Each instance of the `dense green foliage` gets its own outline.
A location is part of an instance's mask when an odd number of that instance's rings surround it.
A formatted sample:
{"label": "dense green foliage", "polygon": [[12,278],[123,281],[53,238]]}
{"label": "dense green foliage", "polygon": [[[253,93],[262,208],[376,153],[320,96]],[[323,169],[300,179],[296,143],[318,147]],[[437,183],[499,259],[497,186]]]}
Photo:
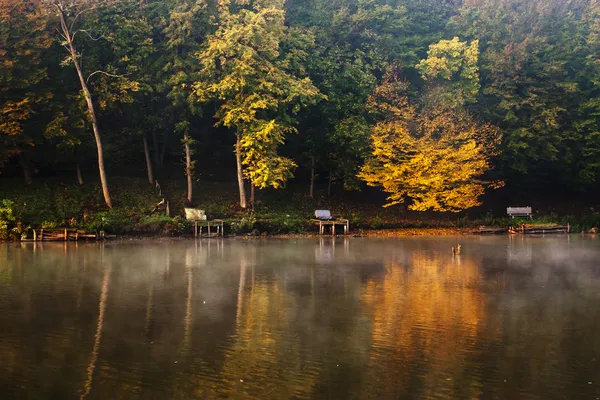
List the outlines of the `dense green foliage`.
{"label": "dense green foliage", "polygon": [[[241,197],[244,181],[260,188],[283,188],[295,175],[296,183],[308,184],[310,175],[318,182],[354,190],[386,180],[385,191],[402,194],[393,200],[417,209],[457,210],[479,204],[482,182],[505,182],[505,191],[579,193],[594,192],[600,178],[600,4],[599,0],[488,0],[466,1],[418,0],[134,0],[94,2],[87,0],[0,0],[0,173],[11,178],[23,173],[28,184],[33,180],[38,192],[66,202],[74,193],[53,194],[43,187],[46,178],[58,175],[95,181],[98,171],[97,150],[83,84],[77,77],[74,59],[79,62],[96,111],[108,176],[108,188],[114,189],[111,176],[139,176],[147,170],[150,182],[156,179],[175,208],[184,205],[172,185],[186,174],[200,182],[232,180],[239,175]],[[369,108],[369,102],[392,72],[402,87],[407,109],[424,110],[447,121],[460,114],[499,133],[487,144],[484,137],[465,136],[475,147],[488,148],[485,160],[468,175],[471,198],[455,200],[456,207],[440,207],[438,202],[423,202],[439,185],[430,185],[420,201],[404,183],[432,179],[432,175],[415,164],[412,173],[390,184],[385,167],[378,169],[379,179],[364,175],[386,142],[380,128],[389,120]],[[425,155],[432,148],[454,160],[462,160],[438,139],[453,134],[437,119],[405,121],[407,133],[416,122],[429,134],[428,145],[418,150]],[[61,32],[57,4],[69,26],[74,52],[69,53],[69,43]],[[459,188],[465,183],[444,173],[457,168],[436,168],[440,180]],[[423,138],[394,136],[395,143],[415,143]],[[389,154],[397,165],[407,158],[400,154]],[[461,137],[455,137],[452,147],[464,148]],[[104,208],[103,202],[94,197],[96,211]],[[45,222],[33,216],[26,221],[37,224]],[[58,210],[54,222],[68,216]],[[526,195],[514,199],[529,203]],[[72,216],[81,220],[82,209]]]}

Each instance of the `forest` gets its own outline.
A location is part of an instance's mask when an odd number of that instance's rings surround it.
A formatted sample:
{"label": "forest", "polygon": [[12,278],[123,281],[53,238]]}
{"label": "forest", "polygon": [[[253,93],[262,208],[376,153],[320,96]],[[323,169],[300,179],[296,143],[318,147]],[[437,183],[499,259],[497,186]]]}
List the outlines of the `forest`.
{"label": "forest", "polygon": [[[357,193],[384,193],[377,205],[405,211],[455,213],[478,209],[482,213],[511,205],[570,204],[566,212],[592,213],[600,176],[600,2],[596,0],[51,0],[0,0],[0,202],[0,217],[18,219],[24,224],[82,223],[93,212],[105,219],[113,208],[132,207],[123,192],[143,185],[147,203],[135,210],[149,209],[163,196],[177,209],[197,203],[210,210],[210,203],[225,202],[228,206],[213,213],[244,212],[259,203],[260,193],[273,193],[284,204],[299,196],[310,199],[338,194],[338,199],[356,198]],[[218,182],[235,183],[235,191],[219,192]]]}

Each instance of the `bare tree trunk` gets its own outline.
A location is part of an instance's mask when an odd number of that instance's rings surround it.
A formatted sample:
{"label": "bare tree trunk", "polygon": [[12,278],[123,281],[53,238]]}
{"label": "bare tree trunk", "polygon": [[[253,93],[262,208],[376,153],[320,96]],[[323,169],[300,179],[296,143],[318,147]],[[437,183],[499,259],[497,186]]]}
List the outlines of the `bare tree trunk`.
{"label": "bare tree trunk", "polygon": [[82,176],[81,169],[79,161],[79,155],[78,148],[76,145],[74,148],[74,155],[76,167],[76,170],[77,182],[80,186],[84,184],[84,181]]}
{"label": "bare tree trunk", "polygon": [[168,140],[168,136],[169,134],[168,130],[166,130],[164,136],[164,141],[163,145],[161,149],[159,163],[159,164],[162,168],[164,164],[164,160],[166,152]]}
{"label": "bare tree trunk", "polygon": [[250,195],[250,203],[252,207],[253,208],[254,208],[255,200],[255,186],[252,182],[250,185],[251,194]]}
{"label": "bare tree trunk", "polygon": [[98,154],[98,165],[102,189],[106,205],[110,208],[112,208],[112,203],[109,192],[107,180],[104,167],[104,160],[101,139],[92,97],[83,74],[78,55],[74,47],[72,33],[66,22],[65,10],[59,8],[60,21],[62,34],[66,40],[71,59],[76,69],[87,105],[90,119],[92,126]]}
{"label": "bare tree trunk", "polygon": [[20,162],[22,168],[25,181],[27,185],[31,185],[32,183],[32,179],[30,169],[26,159],[24,153],[20,153],[19,156],[19,164]]}
{"label": "bare tree trunk", "polygon": [[331,195],[332,181],[333,180],[332,173],[332,169],[330,168],[329,174],[328,191],[328,197],[332,196]]}
{"label": "bare tree trunk", "polygon": [[245,190],[244,183],[242,166],[241,155],[241,143],[239,134],[237,134],[236,147],[235,152],[236,156],[237,172],[237,176],[239,191],[240,201],[240,205],[243,209],[247,208],[247,203]]}
{"label": "bare tree trunk", "polygon": [[193,170],[191,157],[190,142],[190,138],[187,132],[184,136],[184,143],[186,159],[186,166],[187,186],[188,184],[187,193],[187,200],[188,204],[192,204],[193,188],[193,178],[192,180]]}
{"label": "bare tree trunk", "polygon": [[143,141],[145,156],[147,169],[148,179],[150,185],[154,185],[154,179],[152,165],[151,157],[150,155],[149,148],[145,132],[143,135]]}
{"label": "bare tree trunk", "polygon": [[79,162],[76,162],[76,169],[77,177],[77,181],[80,186],[84,184],[84,180],[83,180],[80,166]]}
{"label": "bare tree trunk", "polygon": [[310,184],[309,197],[312,199],[314,196],[314,191],[315,171],[315,157],[313,156],[311,156],[311,175]]}

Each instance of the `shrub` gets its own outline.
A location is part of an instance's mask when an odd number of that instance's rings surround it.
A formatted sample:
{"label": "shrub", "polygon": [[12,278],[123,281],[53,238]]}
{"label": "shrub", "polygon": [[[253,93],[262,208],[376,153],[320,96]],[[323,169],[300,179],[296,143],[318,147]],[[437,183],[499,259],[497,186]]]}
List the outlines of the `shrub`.
{"label": "shrub", "polygon": [[11,201],[5,199],[0,202],[0,240],[6,240],[9,238],[9,234],[15,227],[17,223],[17,219],[14,214],[13,208],[15,204]]}

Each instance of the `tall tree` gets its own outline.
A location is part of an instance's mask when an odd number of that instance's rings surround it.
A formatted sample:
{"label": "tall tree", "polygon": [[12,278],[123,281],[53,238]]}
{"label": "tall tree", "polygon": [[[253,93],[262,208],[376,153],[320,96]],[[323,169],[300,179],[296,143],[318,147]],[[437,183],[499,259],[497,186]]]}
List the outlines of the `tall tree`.
{"label": "tall tree", "polygon": [[428,101],[434,103],[442,102],[448,107],[460,107],[468,103],[476,102],[480,88],[478,58],[479,54],[479,42],[475,40],[469,44],[460,41],[457,36],[450,40],[443,40],[431,45],[427,54],[427,58],[423,60],[416,66],[424,80],[428,82]]}
{"label": "tall tree", "polygon": [[464,2],[450,27],[464,36],[480,41],[481,52],[480,63],[483,89],[479,109],[481,115],[499,125],[503,131],[502,153],[499,157],[507,180],[522,186],[542,188],[563,186],[572,189],[585,187],[594,174],[589,174],[585,155],[591,142],[586,139],[588,132],[579,122],[592,110],[582,108],[591,93],[586,90],[592,87],[589,74],[585,67],[586,60],[596,58],[585,45],[592,19],[595,1],[585,0],[562,1],[558,0],[535,0],[524,2],[513,0],[492,1],[484,0],[476,2]]}
{"label": "tall tree", "polygon": [[27,150],[39,144],[41,137],[33,119],[41,105],[49,100],[51,96],[48,88],[42,85],[47,77],[45,58],[52,42],[42,10],[40,1],[0,0],[0,163],[0,167],[10,158],[15,156],[19,158],[27,183],[31,183],[31,176],[26,159]]}
{"label": "tall tree", "polygon": [[193,203],[193,183],[195,172],[195,162],[193,158],[193,147],[196,142],[192,136],[192,127],[191,120],[193,116],[201,116],[202,108],[198,103],[192,93],[192,86],[196,79],[201,68],[200,62],[195,56],[200,50],[208,33],[213,30],[209,21],[214,12],[214,6],[210,0],[193,0],[191,1],[175,1],[169,11],[168,21],[164,29],[165,41],[165,53],[162,60],[161,74],[164,80],[164,84],[159,86],[159,90],[164,91],[170,102],[168,110],[169,118],[174,125],[174,131],[180,139],[184,149],[185,171],[187,183],[187,194],[186,199],[188,204]]}
{"label": "tall tree", "polygon": [[236,138],[235,151],[240,203],[241,208],[248,207],[243,178],[247,178],[260,189],[268,186],[279,187],[291,174],[291,170],[295,165],[293,161],[277,154],[277,147],[283,143],[286,134],[294,131],[294,116],[302,105],[309,104],[319,98],[319,91],[308,78],[300,78],[286,70],[286,58],[279,48],[286,32],[284,0],[233,0],[219,0],[218,5],[218,30],[209,36],[206,47],[198,56],[203,65],[202,78],[193,86],[200,101],[214,100],[220,102],[216,116],[219,124],[232,130]]}
{"label": "tall tree", "polygon": [[75,41],[77,35],[87,35],[92,39],[91,33],[84,29],[78,29],[78,22],[86,16],[85,14],[95,11],[101,8],[110,6],[115,1],[69,0],[44,0],[47,5],[49,12],[58,19],[58,29],[61,43],[67,52],[67,56],[66,60],[68,64],[72,64],[75,68],[88,109],[88,115],[92,128],[97,150],[98,166],[101,184],[105,203],[107,207],[112,208],[112,204],[105,169],[102,141],[98,124],[96,109],[88,84],[90,78],[92,74],[100,73],[109,74],[108,72],[98,71],[94,71],[88,77],[84,76],[84,72],[81,64],[81,54],[78,52]]}

